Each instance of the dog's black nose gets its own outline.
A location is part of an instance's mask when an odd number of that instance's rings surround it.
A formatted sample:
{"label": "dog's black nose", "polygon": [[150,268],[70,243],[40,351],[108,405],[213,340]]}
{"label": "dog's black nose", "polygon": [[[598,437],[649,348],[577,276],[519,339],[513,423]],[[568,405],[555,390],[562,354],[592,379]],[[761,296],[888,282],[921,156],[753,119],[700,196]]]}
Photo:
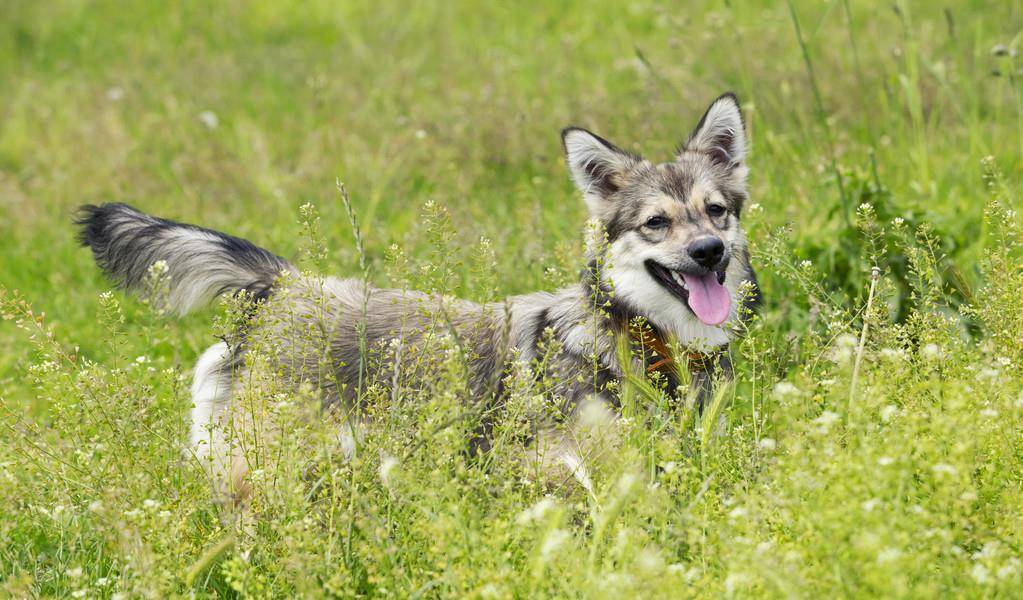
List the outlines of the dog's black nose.
{"label": "dog's black nose", "polygon": [[713,268],[719,263],[724,253],[724,243],[720,238],[713,236],[708,236],[696,240],[688,246],[687,251],[691,258],[700,265],[707,268]]}

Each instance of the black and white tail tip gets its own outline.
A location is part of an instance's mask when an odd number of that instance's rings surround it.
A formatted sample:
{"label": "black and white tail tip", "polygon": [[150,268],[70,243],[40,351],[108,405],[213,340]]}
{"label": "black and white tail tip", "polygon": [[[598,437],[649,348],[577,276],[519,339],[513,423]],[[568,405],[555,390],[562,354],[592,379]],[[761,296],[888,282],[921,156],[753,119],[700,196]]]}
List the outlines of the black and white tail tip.
{"label": "black and white tail tip", "polygon": [[146,288],[147,276],[157,264],[167,282],[160,287],[161,300],[169,310],[183,315],[208,303],[219,294],[246,290],[256,298],[265,298],[282,272],[292,272],[296,269],[284,259],[243,239],[200,227],[150,216],[124,203],[110,203],[101,205],[83,205],[74,221],[79,227],[79,242],[92,250],[95,260],[104,273],[122,288],[142,295],[151,294]]}

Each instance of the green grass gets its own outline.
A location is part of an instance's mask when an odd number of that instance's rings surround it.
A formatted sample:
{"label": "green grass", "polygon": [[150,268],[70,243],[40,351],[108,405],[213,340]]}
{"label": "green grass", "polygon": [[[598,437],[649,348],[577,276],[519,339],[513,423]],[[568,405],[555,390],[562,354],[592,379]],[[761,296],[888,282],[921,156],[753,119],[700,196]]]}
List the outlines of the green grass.
{"label": "green grass", "polygon": [[[963,0],[948,3],[726,2],[703,8],[651,3],[496,3],[74,2],[6,1],[0,28],[0,462],[0,591],[14,597],[207,596],[627,597],[1016,596],[1023,587],[1023,321],[1019,210],[1023,157],[1023,6]],[[746,340],[733,346],[738,377],[723,399],[725,435],[707,435],[675,409],[638,407],[622,428],[618,450],[595,468],[596,497],[544,485],[499,450],[488,469],[464,457],[464,427],[437,427],[459,410],[459,365],[444,363],[434,386],[371,433],[354,461],[341,460],[326,423],[304,417],[301,401],[274,404],[272,414],[295,431],[260,451],[275,458],[257,475],[252,527],[226,526],[201,469],[185,458],[189,370],[199,352],[215,341],[210,325],[222,308],[170,322],[109,288],[69,226],[75,205],[124,200],[153,213],[229,231],[325,272],[358,275],[358,255],[334,179],[345,181],[361,223],[371,278],[380,285],[431,284],[480,300],[571,282],[580,268],[584,208],[565,171],[557,132],[574,123],[661,161],[690,130],[709,101],[727,89],[741,96],[752,138],[751,205],[744,216],[767,303]],[[869,324],[856,391],[851,393],[852,364],[864,324]],[[864,311],[872,266],[882,272],[872,310]],[[320,233],[309,236],[301,211],[314,206]]]}

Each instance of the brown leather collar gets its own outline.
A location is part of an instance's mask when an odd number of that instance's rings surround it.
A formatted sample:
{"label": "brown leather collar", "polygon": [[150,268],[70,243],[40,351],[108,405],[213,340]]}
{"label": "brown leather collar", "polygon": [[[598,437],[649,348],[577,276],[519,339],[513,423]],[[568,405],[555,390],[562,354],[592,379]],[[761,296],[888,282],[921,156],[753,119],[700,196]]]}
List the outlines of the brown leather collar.
{"label": "brown leather collar", "polygon": [[[628,327],[629,334],[645,348],[649,348],[655,352],[658,359],[646,368],[647,376],[657,372],[667,375],[675,373],[675,355],[653,328],[646,324],[641,325],[630,323]],[[706,372],[710,371],[717,353],[709,354],[691,349],[687,349],[682,352],[686,355],[688,367],[691,373]]]}

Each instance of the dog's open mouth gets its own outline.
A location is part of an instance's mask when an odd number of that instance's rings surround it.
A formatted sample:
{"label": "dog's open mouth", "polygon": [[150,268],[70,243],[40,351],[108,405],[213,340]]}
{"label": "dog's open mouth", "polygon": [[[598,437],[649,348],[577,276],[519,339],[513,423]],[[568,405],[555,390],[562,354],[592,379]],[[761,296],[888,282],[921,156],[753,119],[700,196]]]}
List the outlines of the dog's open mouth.
{"label": "dog's open mouth", "polygon": [[645,264],[649,272],[661,285],[687,305],[698,318],[706,325],[720,325],[728,318],[731,306],[731,296],[723,284],[726,275],[724,271],[711,271],[704,275],[695,275],[669,269],[652,260],[648,260]]}

